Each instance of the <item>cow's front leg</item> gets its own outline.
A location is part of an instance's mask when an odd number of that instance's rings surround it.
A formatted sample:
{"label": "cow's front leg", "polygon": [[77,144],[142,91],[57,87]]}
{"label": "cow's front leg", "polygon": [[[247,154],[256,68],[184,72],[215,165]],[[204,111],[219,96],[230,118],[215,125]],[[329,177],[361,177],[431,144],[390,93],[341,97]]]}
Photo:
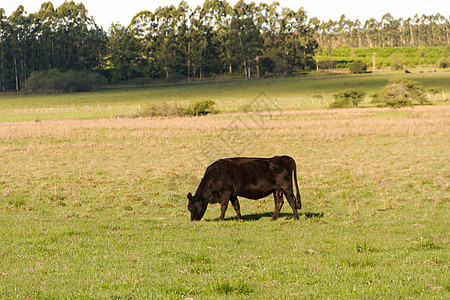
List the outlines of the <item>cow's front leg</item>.
{"label": "cow's front leg", "polygon": [[230,199],[235,210],[237,215],[237,219],[238,221],[242,221],[242,219],[240,211],[240,205],[237,197],[235,196],[236,197],[231,197],[231,199]]}
{"label": "cow's front leg", "polygon": [[221,203],[221,211],[220,220],[223,220],[225,215],[225,213],[227,209],[229,200],[228,199],[226,200],[222,200]]}

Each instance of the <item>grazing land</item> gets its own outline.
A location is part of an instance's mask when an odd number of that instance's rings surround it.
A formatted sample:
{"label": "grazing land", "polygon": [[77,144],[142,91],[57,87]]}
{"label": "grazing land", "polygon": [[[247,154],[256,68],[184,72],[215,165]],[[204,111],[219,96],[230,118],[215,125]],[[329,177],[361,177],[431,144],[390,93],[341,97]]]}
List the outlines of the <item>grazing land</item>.
{"label": "grazing land", "polygon": [[443,97],[450,98],[450,73],[442,70],[435,72],[431,70],[414,70],[412,74],[406,74],[399,72],[380,73],[360,75],[334,75],[330,73],[324,77],[322,73],[296,78],[252,80],[225,80],[219,79],[208,82],[181,83],[165,85],[161,84],[157,85],[137,87],[118,87],[85,93],[42,95],[0,95],[0,121],[40,120],[53,119],[85,119],[108,118],[138,114],[156,102],[175,103],[185,107],[198,100],[212,100],[216,102],[216,108],[223,112],[239,112],[262,92],[273,100],[274,107],[278,107],[284,110],[299,110],[325,108],[332,100],[334,94],[346,89],[362,89],[366,94],[366,99],[359,105],[364,106],[377,106],[370,102],[372,95],[380,92],[390,79],[399,77],[418,81],[423,85],[426,93],[432,88],[440,93],[429,95],[432,101],[442,101]]}
{"label": "grazing land", "polygon": [[[307,97],[312,93],[331,94],[342,85],[332,80],[330,85],[313,79],[306,81],[282,81],[283,85],[265,93],[270,96],[279,95],[278,112],[252,114],[240,112],[185,118],[111,118],[92,120],[42,120],[53,117],[73,117],[68,113],[39,115],[41,122],[0,122],[0,299],[80,298],[193,299],[354,298],[389,298],[446,299],[450,298],[449,269],[449,217],[450,105],[436,105],[399,109],[294,110],[289,104],[290,93]],[[202,222],[189,222],[186,193],[195,191],[207,164],[216,156],[232,156],[236,153],[243,156],[291,155],[296,161],[303,207],[299,221],[293,221],[291,209],[285,203],[279,221],[270,222],[274,208],[273,197],[256,200],[240,199],[244,222],[237,222],[235,212],[229,207],[225,221],[219,222],[220,207],[210,204]],[[243,83],[226,83],[218,89],[214,84],[188,86],[174,93],[175,87],[147,88],[93,93],[96,102],[86,98],[85,105],[135,105],[140,101],[156,101],[167,88],[168,101],[192,100],[209,88],[216,99],[225,98],[219,105],[236,104],[239,97],[252,98],[261,90],[261,83],[254,81],[245,86],[246,93],[231,90]],[[24,109],[43,109],[57,105],[73,108],[76,98],[81,101],[91,93],[55,96],[2,98],[2,119],[26,119],[33,116]],[[340,79],[343,85],[364,84],[365,77]],[[105,111],[100,110],[90,115],[84,112],[72,116],[77,118],[105,116]],[[369,82],[373,92],[386,81],[385,77]],[[3,115],[11,109],[17,109],[16,114]],[[300,88],[292,93],[291,82]]]}

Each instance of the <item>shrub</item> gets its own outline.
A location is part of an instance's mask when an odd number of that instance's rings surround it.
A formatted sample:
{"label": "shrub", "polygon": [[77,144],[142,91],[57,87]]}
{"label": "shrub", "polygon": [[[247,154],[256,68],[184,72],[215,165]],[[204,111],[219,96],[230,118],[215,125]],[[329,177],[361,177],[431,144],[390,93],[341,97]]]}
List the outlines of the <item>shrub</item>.
{"label": "shrub", "polygon": [[169,104],[165,102],[160,102],[154,103],[146,109],[132,116],[133,117],[154,117],[187,116],[196,116],[205,115],[209,113],[214,113],[218,112],[214,108],[215,102],[210,100],[200,100],[202,101],[197,101],[192,105],[185,108],[176,104]]}
{"label": "shrub", "polygon": [[195,116],[206,115],[206,114],[215,112],[214,108],[215,104],[215,102],[211,100],[199,100],[201,101],[197,101],[192,105],[185,109],[184,114],[187,115]]}
{"label": "shrub", "polygon": [[160,116],[164,117],[173,116],[182,116],[183,114],[184,109],[176,104],[172,105],[167,104],[169,103],[163,102],[159,102],[151,104],[147,109],[146,109],[134,116],[137,117],[146,117],[150,116],[155,117]]}
{"label": "shrub", "polygon": [[59,92],[77,92],[90,91],[96,89],[101,85],[105,83],[106,79],[101,75],[97,73],[69,70],[66,74],[55,69],[52,69],[47,71],[39,71],[31,73],[25,85],[25,89],[30,92],[48,92],[52,93]]}
{"label": "shrub", "polygon": [[350,69],[351,73],[355,74],[358,73],[362,73],[366,72],[367,68],[367,64],[366,64],[360,60],[356,60],[350,65]]}
{"label": "shrub", "polygon": [[380,99],[384,106],[397,107],[407,106],[411,106],[414,102],[418,102],[422,104],[427,101],[424,95],[423,90],[423,86],[419,82],[410,80],[398,79],[391,79],[387,85],[383,89],[380,94]]}
{"label": "shrub", "polygon": [[334,94],[335,101],[331,103],[330,102],[329,108],[340,108],[357,107],[358,105],[363,99],[366,93],[364,91],[360,90],[354,90],[348,89],[350,90],[343,91],[336,94]]}

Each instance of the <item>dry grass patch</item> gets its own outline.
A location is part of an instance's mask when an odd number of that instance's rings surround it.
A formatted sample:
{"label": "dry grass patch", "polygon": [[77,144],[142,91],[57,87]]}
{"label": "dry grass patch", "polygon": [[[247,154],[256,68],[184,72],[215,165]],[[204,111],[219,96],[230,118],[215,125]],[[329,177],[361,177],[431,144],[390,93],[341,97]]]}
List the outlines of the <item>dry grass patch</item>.
{"label": "dry grass patch", "polygon": [[[293,156],[300,166],[300,176],[305,189],[310,191],[320,207],[326,207],[333,203],[330,199],[324,201],[323,197],[353,197],[353,193],[346,187],[342,193],[336,186],[336,180],[343,180],[348,185],[361,189],[374,185],[382,192],[372,191],[370,197],[383,199],[387,194],[390,202],[398,202],[391,195],[393,190],[415,189],[420,195],[425,188],[421,182],[419,188],[413,175],[431,182],[425,186],[436,185],[448,190],[444,174],[448,168],[448,129],[450,108],[446,106],[430,106],[396,110],[392,109],[361,109],[282,112],[278,114],[260,113],[258,123],[245,114],[225,114],[204,117],[79,120],[1,123],[0,132],[0,154],[5,171],[1,175],[3,195],[8,195],[13,190],[17,190],[31,199],[64,198],[63,202],[76,206],[92,202],[128,202],[132,194],[148,203],[166,201],[167,194],[179,198],[180,204],[184,202],[182,194],[194,187],[204,168],[196,159],[201,158],[205,162],[204,151],[208,144],[216,145],[221,156],[234,156],[233,150],[228,149],[220,138],[229,135],[236,143],[245,142],[240,154],[246,156],[267,156],[286,154]],[[169,182],[174,185],[180,183],[182,189],[177,188],[176,196],[164,186]],[[187,181],[179,180],[179,176],[186,177]],[[383,206],[394,207],[393,203]],[[242,122],[234,122],[238,118]]]}

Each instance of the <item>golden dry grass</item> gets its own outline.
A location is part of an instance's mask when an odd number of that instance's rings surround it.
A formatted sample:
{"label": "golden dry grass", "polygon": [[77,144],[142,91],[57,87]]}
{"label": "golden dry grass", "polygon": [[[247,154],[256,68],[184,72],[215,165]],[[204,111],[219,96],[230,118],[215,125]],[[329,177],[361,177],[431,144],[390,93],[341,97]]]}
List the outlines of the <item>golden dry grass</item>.
{"label": "golden dry grass", "polygon": [[[447,135],[450,111],[450,106],[423,106],[421,107],[397,109],[381,108],[350,109],[342,110],[315,110],[272,112],[263,112],[254,114],[255,118],[262,120],[263,124],[245,120],[250,115],[245,113],[226,113],[213,116],[196,117],[156,118],[140,118],[136,119],[122,118],[90,120],[51,120],[39,122],[28,121],[20,122],[2,122],[0,129],[0,138],[4,139],[42,137],[58,137],[77,136],[74,130],[89,129],[132,130],[131,136],[146,136],[150,135],[164,136],[174,134],[173,130],[213,131],[227,128],[233,118],[244,118],[243,123],[236,123],[239,128],[247,127],[283,130],[283,129],[304,130],[306,135],[319,136],[351,136],[357,134],[359,130],[361,135],[375,133],[416,135],[438,127],[442,128],[441,134]],[[127,136],[131,133],[127,132]]]}
{"label": "golden dry grass", "polygon": [[[416,171],[415,175],[440,172],[439,182],[444,189],[449,187],[442,172],[448,172],[449,150],[450,106],[425,106],[405,109],[366,109],[295,111],[273,113],[259,113],[253,116],[243,113],[190,118],[153,118],[131,119],[68,120],[33,122],[3,122],[0,127],[0,155],[5,172],[1,175],[3,195],[21,191],[39,199],[45,196],[63,194],[78,203],[91,199],[106,199],[105,193],[113,198],[117,185],[125,185],[123,194],[115,194],[122,200],[134,193],[133,186],[137,181],[141,199],[153,189],[160,190],[168,181],[175,180],[181,174],[192,177],[189,182],[180,183],[179,194],[195,188],[195,180],[200,178],[206,165],[216,158],[239,155],[246,156],[268,156],[286,154],[293,156],[301,167],[300,175],[316,188],[316,179],[324,176],[323,170],[347,173],[356,178],[370,176],[383,183],[392,166]],[[160,203],[166,201],[165,195],[158,195],[147,200]],[[323,189],[333,188],[329,181],[317,185]],[[408,173],[400,172],[404,181],[408,181]]]}

